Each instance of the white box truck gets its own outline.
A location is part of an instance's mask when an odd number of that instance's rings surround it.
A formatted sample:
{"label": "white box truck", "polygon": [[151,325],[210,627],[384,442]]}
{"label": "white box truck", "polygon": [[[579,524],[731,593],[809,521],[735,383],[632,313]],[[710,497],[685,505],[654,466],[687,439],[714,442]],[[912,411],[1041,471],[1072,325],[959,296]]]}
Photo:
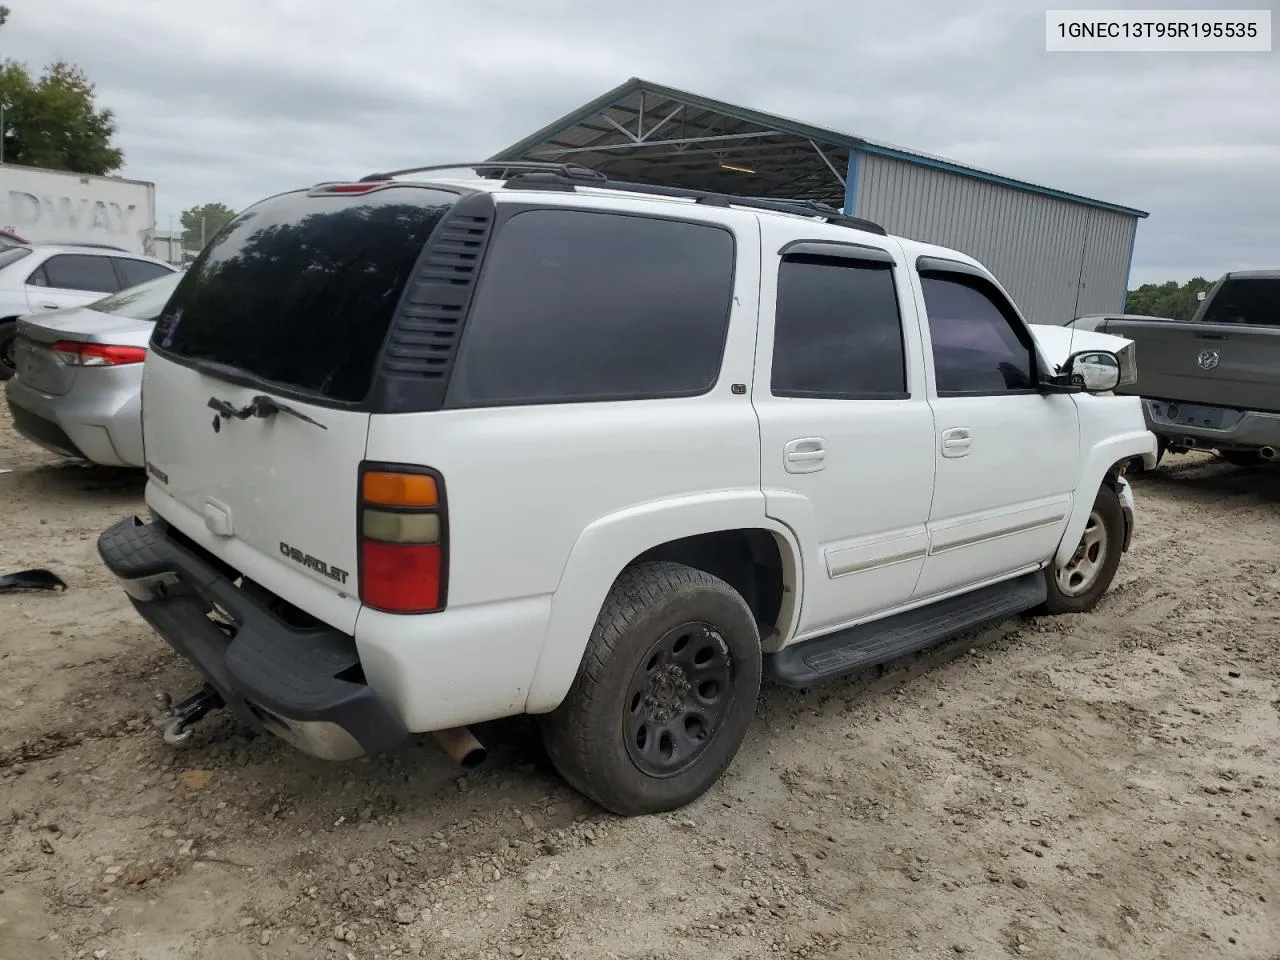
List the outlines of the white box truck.
{"label": "white box truck", "polygon": [[155,189],[153,183],[108,176],[95,176],[10,164],[0,164],[0,228],[17,235],[29,242],[107,245],[140,254],[152,255],[155,227]]}

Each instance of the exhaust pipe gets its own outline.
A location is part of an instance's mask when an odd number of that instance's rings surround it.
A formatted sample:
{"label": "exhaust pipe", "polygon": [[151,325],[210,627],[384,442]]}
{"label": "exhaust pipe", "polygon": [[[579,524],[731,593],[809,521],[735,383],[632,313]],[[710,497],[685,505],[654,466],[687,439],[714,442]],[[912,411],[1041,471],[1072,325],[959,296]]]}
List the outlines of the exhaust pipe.
{"label": "exhaust pipe", "polygon": [[464,769],[474,769],[483,763],[487,757],[487,750],[475,737],[467,727],[457,727],[432,732],[432,736],[447,755]]}
{"label": "exhaust pipe", "polygon": [[1266,461],[1270,461],[1276,459],[1276,449],[1270,446],[1264,446],[1259,449],[1258,453],[1261,458]]}

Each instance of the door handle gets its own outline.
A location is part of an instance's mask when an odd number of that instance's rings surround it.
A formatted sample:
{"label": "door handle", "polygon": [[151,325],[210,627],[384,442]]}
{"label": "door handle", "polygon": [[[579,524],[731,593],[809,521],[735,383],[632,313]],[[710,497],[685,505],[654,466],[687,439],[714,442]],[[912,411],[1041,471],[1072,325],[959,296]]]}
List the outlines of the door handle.
{"label": "door handle", "polygon": [[941,433],[941,451],[944,458],[956,458],[966,456],[970,450],[972,442],[972,437],[968,428],[949,428]]}
{"label": "door handle", "polygon": [[43,302],[38,305],[40,309],[49,310],[55,310],[59,309],[59,305],[54,303]]}
{"label": "door handle", "polygon": [[784,467],[788,473],[805,473],[816,472],[824,469],[826,453],[824,438],[810,437],[794,439],[784,446]]}

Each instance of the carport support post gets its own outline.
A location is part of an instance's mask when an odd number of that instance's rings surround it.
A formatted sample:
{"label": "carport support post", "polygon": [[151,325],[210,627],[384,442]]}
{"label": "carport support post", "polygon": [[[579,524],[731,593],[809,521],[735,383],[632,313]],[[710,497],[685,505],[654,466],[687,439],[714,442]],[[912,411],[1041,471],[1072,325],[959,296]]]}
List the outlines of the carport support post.
{"label": "carport support post", "polygon": [[853,215],[855,212],[858,183],[860,152],[850,148],[845,183],[845,194],[843,210],[844,215]]}

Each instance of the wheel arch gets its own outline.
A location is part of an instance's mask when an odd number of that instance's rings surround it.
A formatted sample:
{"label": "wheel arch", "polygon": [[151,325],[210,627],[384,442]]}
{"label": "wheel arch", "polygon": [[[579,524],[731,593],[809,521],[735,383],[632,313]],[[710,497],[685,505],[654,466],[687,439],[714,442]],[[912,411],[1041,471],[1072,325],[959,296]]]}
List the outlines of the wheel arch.
{"label": "wheel arch", "polygon": [[1056,568],[1069,561],[1084,530],[1099,488],[1111,478],[1117,477],[1120,469],[1129,459],[1140,456],[1149,467],[1154,467],[1156,441],[1152,433],[1142,430],[1113,437],[1094,445],[1089,451],[1074,491],[1072,511],[1050,565]]}
{"label": "wheel arch", "polygon": [[[754,490],[650,502],[599,519],[584,530],[574,546],[556,589],[543,645],[526,700],[526,713],[549,713],[564,699],[577,673],[591,632],[607,595],[620,574],[635,563],[657,559],[680,562],[719,576],[740,592],[754,592],[757,600],[743,594],[753,612],[773,614],[772,633],[761,641],[766,652],[777,647],[794,628],[799,613],[802,567],[798,543],[789,528],[765,516],[761,492]],[[776,580],[758,576],[757,567],[767,568],[775,562]]]}

